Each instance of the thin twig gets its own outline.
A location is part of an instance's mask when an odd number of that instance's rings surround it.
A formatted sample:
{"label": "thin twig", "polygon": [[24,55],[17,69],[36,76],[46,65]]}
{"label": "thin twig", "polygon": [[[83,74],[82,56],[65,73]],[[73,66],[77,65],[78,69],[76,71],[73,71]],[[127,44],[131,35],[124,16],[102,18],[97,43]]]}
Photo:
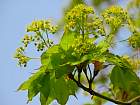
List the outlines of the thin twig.
{"label": "thin twig", "polygon": [[73,76],[75,76],[77,70],[76,68],[73,72]]}
{"label": "thin twig", "polygon": [[36,60],[41,58],[34,58],[30,57],[30,59],[36,59]]}
{"label": "thin twig", "polygon": [[40,30],[39,32],[39,35],[43,41],[46,46],[47,48],[48,46],[45,40],[41,34]]}
{"label": "thin twig", "polygon": [[47,30],[46,31],[45,30],[46,34],[48,40],[47,40],[50,48],[51,46],[51,45],[49,41],[49,36]]}
{"label": "thin twig", "polygon": [[90,75],[90,81],[92,77],[92,73],[89,65],[88,63],[88,68]]}
{"label": "thin twig", "polygon": [[78,82],[80,83],[81,71],[80,73],[78,69]]}
{"label": "thin twig", "polygon": [[90,80],[87,74],[87,72],[86,67],[83,71],[88,81],[88,84]]}

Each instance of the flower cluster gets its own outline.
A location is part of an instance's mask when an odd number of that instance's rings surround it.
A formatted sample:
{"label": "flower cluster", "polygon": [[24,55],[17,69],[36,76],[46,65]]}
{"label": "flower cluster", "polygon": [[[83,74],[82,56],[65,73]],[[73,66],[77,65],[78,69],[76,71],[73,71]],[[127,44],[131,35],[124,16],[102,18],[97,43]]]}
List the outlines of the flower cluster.
{"label": "flower cluster", "polygon": [[66,14],[66,19],[65,17],[66,23],[65,30],[74,30],[80,33],[83,32],[87,35],[90,34],[97,35],[95,36],[100,35],[105,35],[105,29],[104,31],[103,21],[98,17],[94,14],[94,12],[93,8],[82,4],[78,5],[71,10],[71,11]]}
{"label": "flower cluster", "polygon": [[[38,20],[34,21],[30,24],[27,26],[27,32],[35,32],[35,34],[32,38],[32,40],[33,40],[35,45],[37,49],[37,51],[43,51],[45,48],[46,47],[44,46],[49,47],[53,44],[52,40],[51,42],[49,38],[48,40],[48,33],[55,34],[57,30],[57,26],[52,25],[50,21],[51,20]],[[46,35],[46,37],[44,37],[44,32]]]}
{"label": "flower cluster", "polygon": [[33,41],[34,40],[33,37],[26,34],[25,34],[23,39],[22,40],[23,45],[24,43],[24,47],[27,47],[29,43]]}
{"label": "flower cluster", "polygon": [[122,8],[118,6],[113,6],[105,10],[102,14],[103,17],[107,24],[108,24],[115,29],[119,27],[124,23],[126,23],[128,18],[128,14],[127,11],[126,11]]}
{"label": "flower cluster", "polygon": [[18,63],[20,66],[24,65],[22,66],[26,67],[27,63],[30,59],[30,58],[24,55],[24,50],[26,50],[22,47],[20,47],[16,49],[16,52],[14,58],[17,58],[18,59]]}
{"label": "flower cluster", "polygon": [[24,55],[24,52],[25,50],[31,42],[34,43],[35,47],[36,47],[37,51],[43,51],[48,48],[52,46],[53,45],[53,41],[49,39],[49,38],[48,34],[51,33],[51,34],[55,34],[57,30],[57,26],[53,26],[50,22],[49,20],[36,20],[38,21],[33,21],[32,23],[27,26],[27,32],[32,32],[30,33],[34,35],[31,35],[25,34],[22,40],[23,46],[19,47],[16,51],[15,56],[15,58],[17,58],[19,62],[18,61],[19,65],[23,65],[26,66],[28,61],[32,58],[30,58]]}
{"label": "flower cluster", "polygon": [[76,38],[73,43],[72,47],[74,50],[73,55],[75,56],[79,55],[77,56],[84,56],[82,55],[87,54],[88,54],[91,50],[92,52],[95,47],[95,45],[93,43],[93,39],[87,38],[83,39],[83,38],[84,37],[80,36]]}
{"label": "flower cluster", "polygon": [[36,32],[36,33],[33,37],[35,48],[36,46],[37,51],[42,51],[46,48],[45,47],[46,40],[45,42],[43,41],[42,41],[41,37],[43,37],[44,36],[40,33],[42,32]]}
{"label": "flower cluster", "polygon": [[66,17],[66,21],[70,22],[71,21],[75,21],[82,20],[82,18],[86,18],[88,16],[86,15],[93,14],[94,13],[93,8],[82,4],[81,4],[79,5],[78,5],[71,10],[71,11],[67,13]]}
{"label": "flower cluster", "polygon": [[78,27],[82,25],[83,25],[86,20],[88,15],[90,14],[94,14],[93,8],[82,4],[79,4],[66,14],[66,19],[65,17],[66,23],[67,24],[65,28],[66,29],[71,29],[72,27],[72,29],[76,27]]}
{"label": "flower cluster", "polygon": [[131,48],[140,48],[140,33],[137,32],[135,33],[130,37],[129,36],[128,41],[130,45],[131,46],[133,47]]}
{"label": "flower cluster", "polygon": [[27,26],[27,32],[33,32],[42,31],[40,30],[45,31],[46,31],[46,30],[53,34],[56,33],[57,29],[57,26],[53,26],[50,22],[49,20],[38,20],[34,21],[30,24]]}
{"label": "flower cluster", "polygon": [[105,36],[105,30],[103,25],[103,21],[98,17],[94,17],[96,16],[92,17],[89,19],[90,21],[85,23],[85,26],[86,34],[92,34],[96,36],[100,36],[99,35]]}

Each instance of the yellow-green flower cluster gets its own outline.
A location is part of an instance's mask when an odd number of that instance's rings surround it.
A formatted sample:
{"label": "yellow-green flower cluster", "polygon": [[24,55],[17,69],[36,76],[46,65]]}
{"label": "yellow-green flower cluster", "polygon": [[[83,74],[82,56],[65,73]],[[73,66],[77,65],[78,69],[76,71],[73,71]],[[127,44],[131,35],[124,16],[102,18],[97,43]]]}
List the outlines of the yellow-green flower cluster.
{"label": "yellow-green flower cluster", "polygon": [[66,25],[65,29],[69,29],[74,28],[77,26],[77,27],[81,26],[82,23],[83,25],[86,19],[89,14],[93,14],[94,13],[93,8],[82,4],[80,4],[78,5],[72,9],[72,10],[67,13],[65,18],[66,22],[67,25]]}
{"label": "yellow-green flower cluster", "polygon": [[27,64],[27,62],[31,59],[23,54],[23,53],[25,49],[22,47],[20,47],[16,49],[16,52],[14,58],[17,58],[18,59],[18,63],[21,67],[23,65],[25,68]]}
{"label": "yellow-green flower cluster", "polygon": [[138,33],[134,33],[131,37],[129,37],[128,41],[131,47],[132,45],[132,48],[137,48],[135,49],[140,48],[140,33],[136,32]]}
{"label": "yellow-green flower cluster", "polygon": [[76,38],[73,43],[72,47],[74,50],[74,52],[72,54],[75,56],[83,56],[81,55],[87,54],[91,51],[94,51],[92,50],[96,47],[95,46],[93,43],[93,39],[88,38],[84,38],[84,40],[82,36],[80,36]]}
{"label": "yellow-green flower cluster", "polygon": [[90,22],[86,22],[85,25],[86,33],[88,34],[92,34],[96,36],[102,35],[103,37],[105,34],[105,29],[104,31],[103,21],[98,17],[93,18],[92,16],[92,20],[91,18]]}
{"label": "yellow-green flower cluster", "polygon": [[18,48],[17,49],[15,54],[15,58],[19,59],[18,60],[18,64],[21,65],[22,65],[26,66],[28,61],[32,58],[30,58],[24,55],[25,50],[29,43],[30,44],[31,42],[34,43],[35,47],[36,47],[37,51],[42,51],[52,46],[53,44],[53,40],[52,42],[49,38],[49,34],[53,34],[56,33],[57,29],[57,26],[52,25],[49,20],[37,20],[35,21],[34,21],[30,24],[27,26],[27,32],[32,32],[29,34],[34,34],[32,35],[25,34],[23,39],[22,40],[23,46],[22,46]]}
{"label": "yellow-green flower cluster", "polygon": [[65,17],[66,23],[65,30],[69,30],[76,31],[81,34],[85,34],[87,35],[92,34],[96,36],[103,35],[105,35],[105,31],[104,29],[103,22],[100,18],[95,15],[97,14],[94,14],[94,11],[92,7],[81,4],[78,5],[71,10],[71,11],[66,14],[66,19]]}
{"label": "yellow-green flower cluster", "polygon": [[22,40],[23,45],[24,43],[24,47],[27,47],[30,42],[34,40],[33,37],[26,34],[25,34],[23,39]]}
{"label": "yellow-green flower cluster", "polygon": [[53,34],[56,33],[57,29],[57,26],[53,26],[50,22],[50,20],[37,20],[35,21],[34,21],[30,24],[27,26],[27,32],[33,32],[42,31],[46,31],[46,30],[51,33]]}
{"label": "yellow-green flower cluster", "polygon": [[49,38],[48,34],[50,33],[52,34],[56,33],[57,29],[57,26],[52,25],[50,21],[51,20],[37,20],[35,21],[34,21],[30,24],[27,26],[27,32],[34,32],[34,35],[30,36],[29,35],[25,35],[22,41],[24,45],[24,47],[27,47],[28,45],[31,41],[35,43],[34,44],[37,49],[37,51],[43,51],[45,48],[45,46],[48,47],[53,44],[51,44],[52,42],[47,38]]}
{"label": "yellow-green flower cluster", "polygon": [[[43,51],[45,49],[45,43],[44,42],[42,42],[42,40],[41,40],[40,35],[42,34],[40,32],[36,33],[34,36],[30,36],[26,34],[24,35],[24,38],[22,39],[22,42],[24,45],[22,48],[24,48],[24,49],[28,46],[28,44],[30,44],[31,42],[34,42],[34,44],[37,49],[37,51]],[[47,43],[47,40],[46,43]],[[39,34],[40,34],[40,35]],[[21,47],[20,47],[21,48]]]}
{"label": "yellow-green flower cluster", "polygon": [[40,43],[35,43],[35,45],[37,49],[37,51],[43,51],[45,47],[45,44],[42,42],[38,42]]}
{"label": "yellow-green flower cluster", "polygon": [[126,11],[122,8],[118,6],[113,6],[105,10],[102,14],[103,17],[107,24],[111,25],[111,27],[115,28],[115,29],[119,27],[125,23],[127,23],[128,16],[127,11]]}

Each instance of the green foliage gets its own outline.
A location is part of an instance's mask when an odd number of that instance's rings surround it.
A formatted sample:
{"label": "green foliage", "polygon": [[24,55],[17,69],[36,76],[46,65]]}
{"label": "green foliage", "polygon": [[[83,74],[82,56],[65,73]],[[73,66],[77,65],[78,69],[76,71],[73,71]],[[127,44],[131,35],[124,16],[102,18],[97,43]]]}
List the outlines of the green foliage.
{"label": "green foliage", "polygon": [[[48,84],[49,80],[49,72],[46,72],[46,67],[45,66],[41,66],[43,67],[39,67],[41,68],[26,81],[22,84],[20,86],[18,89],[19,90],[28,90],[28,101],[32,101],[32,98],[38,94],[40,92],[47,89],[48,91],[49,87],[49,82]],[[42,88],[44,88],[43,84],[44,85],[45,83],[45,89]],[[46,86],[47,84],[47,88]]]}
{"label": "green foliage", "polygon": [[[139,79],[136,75],[132,70],[128,68],[124,68],[117,66],[115,66],[112,71],[111,76],[111,81],[114,86],[115,87],[119,88],[124,91],[127,92],[128,96],[127,98],[131,98],[136,96],[140,94],[140,87],[139,83],[140,85],[140,81]],[[138,90],[135,90],[136,89]]]}
{"label": "green foliage", "polygon": [[61,48],[65,51],[63,52],[68,52],[66,51],[70,50],[71,46],[72,48],[73,41],[76,37],[77,35],[78,37],[77,33],[70,31],[65,31],[61,39],[60,44]]}
{"label": "green foliage", "polygon": [[[112,62],[114,65],[115,63],[115,65],[112,70],[110,78],[111,80],[111,82],[113,85],[116,97],[117,98],[121,100],[128,100],[139,95],[140,93],[139,94],[140,90],[139,92],[140,84],[139,86],[140,81],[139,77],[133,72],[133,68],[134,69],[130,63],[124,58],[122,58],[118,56],[110,55],[107,60],[110,62]],[[111,56],[113,57],[110,57]]]}
{"label": "green foliage", "polygon": [[[41,63],[41,67],[27,80],[19,86],[18,90],[28,90],[28,101],[32,101],[33,97],[40,93],[40,99],[41,105],[47,105],[56,99],[61,105],[65,105],[70,95],[75,95],[79,87],[80,87],[91,94],[94,95],[91,90],[93,89],[91,85],[99,85],[94,82],[94,78],[97,76],[100,71],[111,65],[110,69],[111,73],[109,72],[111,82],[110,80],[109,86],[113,84],[113,88],[109,87],[116,92],[115,96],[120,95],[125,95],[121,93],[127,94],[126,100],[130,99],[140,94],[140,81],[139,79],[133,70],[133,68],[129,61],[122,56],[113,54],[110,49],[116,35],[119,29],[123,26],[128,26],[134,35],[130,36],[128,39],[130,44],[134,49],[140,47],[140,40],[138,31],[132,27],[134,25],[129,16],[126,10],[118,6],[112,6],[103,11],[102,16],[97,16],[95,13],[93,8],[83,4],[79,4],[73,8],[66,14],[65,19],[65,23],[63,35],[59,43],[55,45],[52,40],[50,40],[49,36],[57,32],[57,26],[52,25],[49,20],[38,20],[33,22],[27,26],[27,32],[33,33],[33,35],[25,35],[22,41],[23,45],[17,49],[15,56],[18,60],[19,65],[26,65],[28,61],[35,58],[25,56],[25,51],[30,43],[34,43],[38,51],[43,51],[39,59]],[[105,102],[97,97],[93,100],[98,104],[102,104]],[[104,92],[100,94],[110,97],[110,93]],[[81,76],[83,76],[87,79],[82,83]],[[91,70],[89,64],[93,64],[94,68]],[[131,30],[135,30],[136,34]],[[84,82],[89,84],[83,84]],[[96,96],[102,96],[94,94]],[[108,27],[105,26],[108,25]]]}

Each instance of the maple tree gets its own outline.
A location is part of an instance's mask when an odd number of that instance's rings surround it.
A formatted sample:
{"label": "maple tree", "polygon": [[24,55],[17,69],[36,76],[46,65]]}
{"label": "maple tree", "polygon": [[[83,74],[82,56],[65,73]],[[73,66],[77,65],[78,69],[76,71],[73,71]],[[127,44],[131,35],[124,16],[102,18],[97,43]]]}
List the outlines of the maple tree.
{"label": "maple tree", "polygon": [[[40,59],[41,65],[37,71],[27,80],[21,84],[18,90],[28,90],[28,101],[32,101],[33,97],[40,93],[40,99],[41,105],[47,105],[56,99],[61,105],[65,105],[70,95],[74,95],[80,87],[94,97],[107,100],[117,104],[128,105],[134,104],[139,101],[140,97],[140,79],[136,73],[139,68],[138,66],[140,62],[140,59],[133,59],[127,55],[115,55],[111,49],[115,41],[116,36],[119,29],[123,27],[128,29],[132,33],[127,39],[122,41],[127,41],[129,46],[134,50],[139,51],[140,45],[140,36],[138,19],[131,17],[133,15],[128,12],[133,7],[137,7],[137,3],[133,2],[133,6],[131,2],[128,10],[124,9],[119,6],[111,6],[103,11],[101,15],[97,15],[92,7],[84,4],[78,4],[68,11],[65,16],[63,31],[63,35],[59,43],[54,43],[50,38],[50,36],[55,36],[58,30],[58,26],[52,24],[50,20],[36,20],[27,26],[27,33],[22,40],[23,46],[19,47],[16,51],[15,58],[19,59],[18,60],[18,65],[26,67],[28,62],[34,58],[25,55],[25,51],[30,43],[34,43],[37,50],[42,53],[39,59]],[[99,84],[95,82],[95,78],[99,76],[100,72],[106,70],[108,75],[104,78],[103,76],[104,83],[100,81],[100,84],[106,84],[108,89],[107,91],[105,90],[101,93],[95,91],[95,87]],[[31,32],[34,35],[30,35]],[[138,2],[140,4],[137,0],[134,1]]]}

